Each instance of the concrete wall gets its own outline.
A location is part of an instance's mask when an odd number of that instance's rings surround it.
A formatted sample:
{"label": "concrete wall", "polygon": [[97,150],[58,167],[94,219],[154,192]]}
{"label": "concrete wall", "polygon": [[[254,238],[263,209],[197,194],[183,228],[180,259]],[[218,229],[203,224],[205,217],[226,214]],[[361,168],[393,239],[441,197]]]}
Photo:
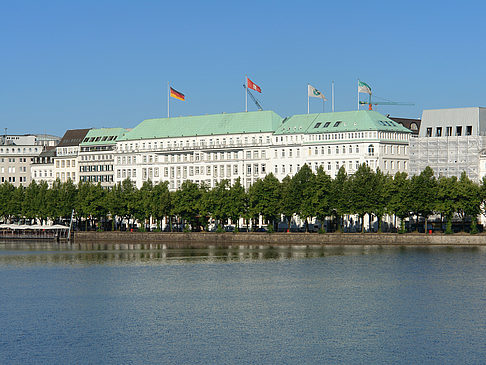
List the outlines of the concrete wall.
{"label": "concrete wall", "polygon": [[234,245],[268,245],[272,246],[287,245],[447,245],[486,245],[486,234],[477,235],[461,234],[448,235],[436,234],[431,235],[417,234],[355,234],[351,233],[343,234],[275,233],[271,234],[265,233],[209,233],[205,232],[197,233],[127,232],[75,232],[74,243],[97,243],[104,242],[116,244],[160,244],[168,248],[208,247],[209,246],[226,247]]}

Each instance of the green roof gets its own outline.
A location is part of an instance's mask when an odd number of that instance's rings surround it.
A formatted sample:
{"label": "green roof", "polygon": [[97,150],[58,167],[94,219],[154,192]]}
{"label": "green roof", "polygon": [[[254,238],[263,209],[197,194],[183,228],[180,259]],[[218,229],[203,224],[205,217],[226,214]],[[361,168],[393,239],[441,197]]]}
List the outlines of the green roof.
{"label": "green roof", "polygon": [[127,130],[123,128],[101,128],[97,129],[90,129],[80,144],[82,146],[89,146],[100,145],[115,144],[116,142]]}
{"label": "green roof", "polygon": [[145,120],[131,130],[125,133],[119,140],[133,140],[153,138],[193,136],[218,135],[247,133],[266,132],[274,132],[282,122],[282,118],[273,111],[254,111],[256,112],[227,113],[209,115],[176,117],[167,118],[149,119]]}
{"label": "green roof", "polygon": [[331,113],[303,114],[297,115],[287,118],[281,126],[276,130],[275,134],[289,134],[304,133],[308,134],[340,132],[377,130],[380,131],[401,132],[410,133],[408,129],[379,113],[375,111],[360,110],[362,111],[335,112]]}

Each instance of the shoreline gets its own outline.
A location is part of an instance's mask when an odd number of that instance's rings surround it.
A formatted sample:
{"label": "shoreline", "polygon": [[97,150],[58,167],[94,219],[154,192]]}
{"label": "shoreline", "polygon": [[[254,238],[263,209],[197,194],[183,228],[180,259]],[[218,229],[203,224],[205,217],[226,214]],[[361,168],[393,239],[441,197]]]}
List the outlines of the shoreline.
{"label": "shoreline", "polygon": [[196,248],[248,246],[377,246],[486,246],[486,234],[471,235],[458,233],[449,235],[441,234],[423,234],[411,233],[407,234],[385,233],[329,233],[325,234],[311,233],[249,233],[243,232],[235,234],[231,233],[193,232],[189,233],[175,232],[110,232],[75,232],[73,244],[95,244],[99,243],[110,244],[123,244],[139,246],[144,245],[159,245],[165,248]]}

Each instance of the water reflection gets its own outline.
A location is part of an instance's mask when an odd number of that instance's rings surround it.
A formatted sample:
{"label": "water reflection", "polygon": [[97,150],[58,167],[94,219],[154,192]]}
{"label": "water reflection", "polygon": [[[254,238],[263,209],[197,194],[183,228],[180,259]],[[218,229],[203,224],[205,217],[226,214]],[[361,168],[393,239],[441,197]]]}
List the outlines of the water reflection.
{"label": "water reflection", "polygon": [[275,246],[237,245],[227,248],[218,247],[181,249],[172,248],[168,249],[163,244],[152,244],[138,245],[121,243],[117,244],[94,243],[84,244],[59,244],[47,242],[42,242],[26,241],[28,242],[4,243],[0,244],[0,265],[41,265],[48,264],[57,265],[130,264],[148,264],[200,262],[217,262],[259,260],[276,260],[299,259],[347,255],[366,255],[386,251],[392,251],[398,254],[411,251],[428,252],[436,250],[486,251],[485,247],[459,247],[455,248],[445,247],[415,247],[349,246]]}

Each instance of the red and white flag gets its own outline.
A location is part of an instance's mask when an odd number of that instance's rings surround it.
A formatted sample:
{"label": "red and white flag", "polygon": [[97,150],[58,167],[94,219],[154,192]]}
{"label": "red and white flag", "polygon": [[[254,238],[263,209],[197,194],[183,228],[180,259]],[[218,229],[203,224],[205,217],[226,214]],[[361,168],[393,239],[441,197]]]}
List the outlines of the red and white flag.
{"label": "red and white flag", "polygon": [[247,77],[247,88],[254,90],[260,93],[261,93],[261,88],[259,86],[254,83]]}

